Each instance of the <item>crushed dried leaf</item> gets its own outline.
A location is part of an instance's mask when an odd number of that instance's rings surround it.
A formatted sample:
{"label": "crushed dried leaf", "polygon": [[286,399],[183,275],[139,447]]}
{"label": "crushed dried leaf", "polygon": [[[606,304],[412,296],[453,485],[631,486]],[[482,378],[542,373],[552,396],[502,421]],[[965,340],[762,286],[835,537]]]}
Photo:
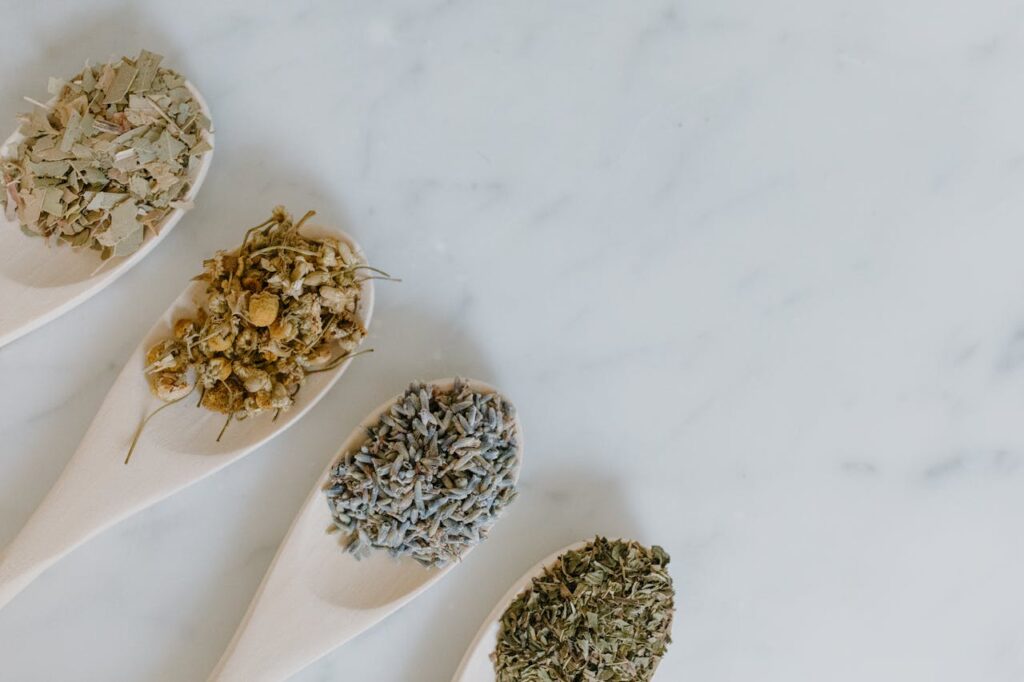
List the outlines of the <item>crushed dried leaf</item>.
{"label": "crushed dried leaf", "polygon": [[502,614],[496,647],[491,655],[497,682],[645,682],[651,679],[670,642],[674,607],[674,588],[667,567],[671,558],[660,546],[647,547],[636,542],[598,537],[581,548],[563,553],[522,591]]}
{"label": "crushed dried leaf", "polygon": [[49,90],[55,99],[19,117],[22,139],[2,162],[2,178],[6,190],[1,197],[8,220],[18,220],[23,232],[59,243],[99,250],[103,259],[131,254],[141,246],[147,234],[156,234],[170,211],[190,206],[184,199],[192,186],[203,155],[211,151],[211,125],[180,74],[160,66],[162,56],[143,50],[135,60],[126,57],[93,67],[87,64],[83,71],[68,81],[50,78]]}

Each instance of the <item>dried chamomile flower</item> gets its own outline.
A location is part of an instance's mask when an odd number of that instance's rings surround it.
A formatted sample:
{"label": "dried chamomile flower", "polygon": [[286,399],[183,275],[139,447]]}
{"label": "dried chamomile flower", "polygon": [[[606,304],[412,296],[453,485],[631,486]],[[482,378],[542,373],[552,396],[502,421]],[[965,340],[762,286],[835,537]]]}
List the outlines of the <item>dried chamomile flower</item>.
{"label": "dried chamomile flower", "polygon": [[148,231],[155,235],[170,211],[191,206],[185,198],[198,172],[201,157],[211,151],[209,122],[180,74],[160,66],[162,56],[143,50],[136,59],[126,58],[93,67],[86,65],[83,71],[68,81],[50,80],[51,102],[19,117],[22,139],[8,157],[0,160],[4,189],[1,196],[8,221],[18,221],[25,234],[44,237],[51,242],[99,250],[102,258],[130,255],[140,247]]}
{"label": "dried chamomile flower", "polygon": [[176,320],[171,335],[148,350],[146,369],[154,395],[171,402],[199,387],[201,407],[240,419],[266,412],[288,409],[309,374],[334,368],[351,356],[367,332],[358,314],[365,271],[370,269],[347,244],[334,238],[314,239],[300,234],[300,227],[313,215],[311,211],[296,223],[282,207],[275,208],[271,218],[248,231],[241,246],[233,252],[222,251],[204,262],[204,272],[195,279],[205,282],[206,301],[192,317]]}
{"label": "dried chamomile flower", "polygon": [[563,554],[514,599],[501,617],[496,649],[492,654],[497,682],[609,681],[626,682],[650,680],[669,643],[674,609],[674,589],[667,568],[669,556],[660,546],[646,547],[633,541],[611,540],[598,537],[583,547]]}
{"label": "dried chamomile flower", "polygon": [[458,559],[485,537],[500,513],[516,497],[515,482],[518,463],[517,422],[513,405],[498,394],[473,392],[465,381],[458,378],[451,390],[415,383],[367,432],[367,439],[357,452],[346,454],[334,467],[325,490],[336,528],[346,533],[347,549],[359,557],[372,547],[388,550],[393,556],[410,556],[426,566],[441,566]]}

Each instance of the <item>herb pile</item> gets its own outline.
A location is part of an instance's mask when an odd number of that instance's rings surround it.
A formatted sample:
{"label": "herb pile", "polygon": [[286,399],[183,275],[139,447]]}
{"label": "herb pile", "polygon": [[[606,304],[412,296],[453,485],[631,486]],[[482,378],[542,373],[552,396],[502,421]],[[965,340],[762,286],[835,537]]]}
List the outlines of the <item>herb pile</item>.
{"label": "herb pile", "polygon": [[195,279],[206,282],[206,301],[193,317],[176,320],[172,336],[154,345],[147,354],[147,371],[154,394],[167,402],[179,401],[198,386],[202,392],[200,406],[240,419],[270,410],[283,410],[290,407],[308,374],[332,369],[351,356],[366,332],[358,315],[362,284],[368,268],[346,243],[331,238],[315,239],[300,235],[300,227],[314,214],[311,210],[295,224],[283,207],[276,207],[271,218],[248,231],[241,246],[234,252],[221,251],[204,263],[205,271]]}
{"label": "herb pile", "polygon": [[515,599],[502,616],[496,649],[493,655],[497,682],[608,682],[649,680],[670,641],[674,591],[666,568],[670,557],[658,546],[647,548],[638,543],[598,538],[580,549],[564,553]]}
{"label": "herb pile", "polygon": [[56,99],[20,117],[22,140],[1,165],[5,191],[1,193],[8,220],[17,220],[26,234],[101,251],[101,258],[130,255],[141,246],[147,230],[155,234],[166,216],[176,208],[188,208],[184,198],[198,170],[201,156],[212,149],[207,136],[212,123],[201,111],[181,75],[159,66],[162,56],[143,50],[135,60],[127,58],[85,69],[67,83],[51,78],[50,91]]}
{"label": "herb pile", "polygon": [[500,513],[514,499],[518,449],[515,408],[498,394],[474,392],[459,378],[449,391],[415,382],[378,422],[367,429],[367,439],[356,452],[347,454],[334,466],[325,490],[336,528],[346,534],[347,549],[359,557],[372,547],[388,550],[393,556],[410,556],[426,566],[442,566],[461,557],[473,546],[483,540]]}

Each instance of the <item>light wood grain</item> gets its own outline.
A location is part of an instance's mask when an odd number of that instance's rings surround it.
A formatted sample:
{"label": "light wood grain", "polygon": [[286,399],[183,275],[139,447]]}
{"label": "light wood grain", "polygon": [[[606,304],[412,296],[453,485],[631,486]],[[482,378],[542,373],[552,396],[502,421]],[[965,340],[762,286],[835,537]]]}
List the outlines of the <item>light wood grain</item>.
{"label": "light wood grain", "polygon": [[[156,342],[171,335],[173,321],[192,314],[202,299],[204,283],[194,282],[183,292],[140,343],[112,387],[80,445],[51,491],[13,542],[0,555],[0,606],[4,605],[55,561],[111,525],[232,463],[294,424],[322,398],[349,366],[351,358],[332,371],[309,375],[296,397],[295,404],[275,421],[270,413],[232,423],[218,443],[216,439],[224,423],[223,415],[196,408],[194,397],[168,407],[149,422],[128,465],[123,460],[142,418],[164,403],[152,395],[144,372],[146,351]],[[374,303],[373,281],[364,280],[358,316],[369,329]],[[354,241],[342,232],[308,225],[302,232],[311,236],[331,235],[348,243],[361,259],[364,255]]]}
{"label": "light wood grain", "polygon": [[[46,240],[25,235],[16,220],[10,222],[0,210],[0,348],[65,313],[99,292],[126,272],[155,248],[184,216],[186,210],[179,208],[171,211],[161,223],[157,233],[148,232],[140,248],[129,256],[112,258],[106,264],[100,259],[99,252],[91,249],[74,249],[66,245],[48,245]],[[194,200],[206,178],[213,156],[213,149],[202,155],[191,184],[183,200]],[[16,131],[0,147],[0,157],[10,157],[23,137]],[[190,83],[186,83],[204,115],[212,119],[208,106],[198,90]],[[212,128],[207,140],[214,145]]]}
{"label": "light wood grain", "polygon": [[[367,558],[358,560],[341,547],[339,537],[326,533],[333,520],[323,490],[334,464],[342,455],[356,450],[366,440],[366,431],[400,396],[396,396],[373,411],[353,432],[322,473],[280,547],[229,646],[209,680],[220,682],[266,682],[283,680],[394,612],[458,567],[455,563],[442,568],[427,568],[408,558],[396,560],[383,551],[375,551]],[[518,481],[523,451],[522,430],[517,418],[518,464],[514,474]],[[468,382],[472,390],[482,393],[495,393],[493,388],[476,380]],[[428,382],[446,389],[452,388],[452,378]]]}

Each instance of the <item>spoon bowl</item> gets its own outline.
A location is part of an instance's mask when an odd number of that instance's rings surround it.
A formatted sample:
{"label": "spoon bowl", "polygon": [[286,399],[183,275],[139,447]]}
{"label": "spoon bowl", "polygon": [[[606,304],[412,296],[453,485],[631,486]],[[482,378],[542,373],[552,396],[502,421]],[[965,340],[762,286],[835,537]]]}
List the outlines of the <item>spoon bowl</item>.
{"label": "spoon bowl", "polygon": [[[366,439],[366,431],[402,396],[398,395],[375,409],[352,433],[323,471],[279,548],[229,646],[209,679],[213,682],[253,682],[285,679],[386,617],[443,578],[457,565],[453,562],[441,568],[427,568],[410,558],[393,559],[386,552],[375,550],[366,558],[357,559],[326,532],[334,523],[323,491],[334,465],[343,456],[358,449]],[[516,418],[517,464],[514,476],[517,481],[523,453],[522,429]],[[467,386],[476,393],[497,393],[495,389],[481,382],[470,380]],[[425,382],[445,390],[452,388],[455,379],[444,379]]]}
{"label": "spoon bowl", "polygon": [[452,682],[494,682],[496,678],[491,655],[496,649],[501,619],[504,613],[513,601],[529,586],[533,579],[539,576],[563,554],[584,547],[590,541],[581,541],[564,547],[548,556],[533,566],[511,586],[485,620],[466,653],[454,677]]}
{"label": "spoon bowl", "polygon": [[[105,399],[79,447],[66,466],[59,479],[14,541],[0,555],[0,608],[53,563],[104,529],[227,466],[287,429],[311,409],[339,379],[352,361],[351,357],[332,370],[308,375],[290,408],[274,419],[272,413],[233,421],[218,442],[218,435],[224,425],[224,415],[196,408],[194,399],[172,405],[148,422],[127,465],[124,458],[142,420],[155,409],[168,404],[153,396],[145,373],[147,349],[170,335],[174,321],[195,311],[202,301],[205,284],[193,281],[174,302],[137,347]],[[374,303],[373,282],[366,279],[361,285],[360,305],[357,313],[365,328],[369,329]],[[363,262],[366,257],[352,239],[340,231],[306,227],[303,234],[328,234],[347,243]]]}
{"label": "spoon bowl", "polygon": [[[182,218],[186,209],[176,208],[166,215],[156,234],[147,233],[140,248],[128,256],[111,258],[105,263],[97,251],[64,245],[50,246],[44,238],[30,237],[22,232],[17,220],[8,220],[0,210],[0,302],[0,347],[60,316],[99,292],[126,272],[158,245]],[[200,161],[193,173],[190,187],[180,200],[189,202],[195,198],[207,175],[213,154],[212,149],[200,155]],[[0,158],[11,157],[24,137],[17,130],[0,147]],[[210,112],[206,102],[194,85],[185,82],[203,114],[209,118]],[[213,145],[215,136],[210,132],[206,139]]]}

